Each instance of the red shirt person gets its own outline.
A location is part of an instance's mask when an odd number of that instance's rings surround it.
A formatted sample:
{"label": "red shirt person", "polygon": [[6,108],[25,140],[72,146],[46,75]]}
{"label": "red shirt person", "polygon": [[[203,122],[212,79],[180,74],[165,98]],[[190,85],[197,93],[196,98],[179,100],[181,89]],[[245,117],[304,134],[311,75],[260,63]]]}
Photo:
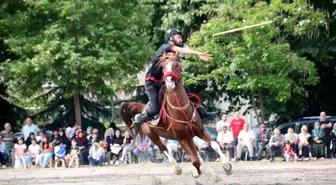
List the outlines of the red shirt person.
{"label": "red shirt person", "polygon": [[235,118],[231,120],[230,126],[233,134],[233,137],[235,141],[236,142],[240,131],[243,130],[244,124],[245,124],[245,120],[244,119],[239,116],[241,116],[239,112],[236,112],[235,117]]}

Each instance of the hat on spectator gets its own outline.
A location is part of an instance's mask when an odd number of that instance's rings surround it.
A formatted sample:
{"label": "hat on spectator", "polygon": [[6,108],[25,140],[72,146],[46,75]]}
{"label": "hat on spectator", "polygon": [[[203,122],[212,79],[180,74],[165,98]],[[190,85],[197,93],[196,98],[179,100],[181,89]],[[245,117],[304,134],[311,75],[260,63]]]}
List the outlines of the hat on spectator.
{"label": "hat on spectator", "polygon": [[23,137],[18,137],[17,141],[21,140],[24,141]]}
{"label": "hat on spectator", "polygon": [[89,127],[88,125],[87,130],[90,130],[92,132],[93,129],[90,125]]}

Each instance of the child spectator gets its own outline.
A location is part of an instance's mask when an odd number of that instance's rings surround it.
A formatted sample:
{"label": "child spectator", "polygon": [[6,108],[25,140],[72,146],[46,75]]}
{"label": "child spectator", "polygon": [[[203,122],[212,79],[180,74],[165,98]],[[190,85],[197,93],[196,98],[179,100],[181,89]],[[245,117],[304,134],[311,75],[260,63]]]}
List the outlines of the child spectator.
{"label": "child spectator", "polygon": [[41,147],[42,145],[42,152],[40,156],[39,157],[39,163],[43,169],[44,168],[48,165],[49,160],[53,155],[53,147],[51,143],[49,143],[49,139],[46,137],[45,136],[42,140]]}
{"label": "child spectator", "polygon": [[77,147],[77,143],[76,139],[73,139],[71,142],[70,152],[67,156],[66,158],[66,162],[69,164],[68,167],[71,168],[74,160],[77,159],[80,152],[80,150],[78,146]]}
{"label": "child spectator", "polygon": [[110,146],[111,146],[112,160],[113,158],[112,162],[112,166],[114,163],[115,165],[119,165],[119,160],[121,157],[122,149],[123,145],[123,141],[124,139],[121,134],[120,130],[116,130],[115,133],[114,138],[113,136],[112,142]]}
{"label": "child spectator", "polygon": [[32,143],[33,144],[29,145],[28,150],[28,156],[26,158],[28,168],[29,166],[30,168],[32,164],[32,160],[35,159],[35,164],[36,166],[39,161],[39,156],[41,152],[41,148],[39,144],[38,146],[36,139],[32,139],[31,141]]}
{"label": "child spectator", "polygon": [[296,153],[295,153],[290,141],[287,141],[285,144],[285,146],[283,150],[283,156],[285,157],[286,161],[287,162],[288,162],[292,159],[295,159],[293,160],[297,161],[297,157]]}
{"label": "child spectator", "polygon": [[90,149],[88,159],[91,165],[94,166],[102,166],[102,165],[104,158],[104,154],[105,156],[103,148],[96,142],[95,142]]}
{"label": "child spectator", "polygon": [[39,131],[38,134],[38,136],[36,136],[37,143],[40,144],[41,144],[43,139],[45,136],[45,135],[43,131]]}
{"label": "child spectator", "polygon": [[57,140],[55,143],[55,147],[56,146],[54,151],[55,155],[55,164],[59,163],[59,161],[65,161],[66,153],[66,149],[65,144],[64,146],[62,142]]}
{"label": "child spectator", "polygon": [[18,138],[18,143],[14,145],[15,153],[15,168],[20,168],[21,166],[21,164],[24,169],[26,168],[26,164],[25,151],[27,148],[25,144],[24,143],[23,138]]}
{"label": "child spectator", "polygon": [[105,159],[106,163],[108,163],[112,164],[111,157],[112,157],[111,150],[110,146],[112,142],[112,138],[114,134],[114,132],[112,128],[108,128],[105,132],[104,136],[104,140],[106,143],[108,147],[107,147],[106,151],[106,155]]}

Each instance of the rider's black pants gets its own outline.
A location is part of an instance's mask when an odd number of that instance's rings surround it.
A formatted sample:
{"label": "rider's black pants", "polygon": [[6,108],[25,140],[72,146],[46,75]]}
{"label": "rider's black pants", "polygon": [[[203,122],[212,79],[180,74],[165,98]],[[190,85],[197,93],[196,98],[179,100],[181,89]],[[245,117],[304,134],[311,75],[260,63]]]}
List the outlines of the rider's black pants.
{"label": "rider's black pants", "polygon": [[[148,97],[149,101],[150,102],[148,107],[146,110],[147,115],[150,117],[152,117],[158,114],[159,114],[160,109],[159,96],[159,92],[161,88],[162,84],[160,83],[155,82],[151,81],[147,80],[149,81],[145,81],[145,91]],[[188,87],[184,86],[186,93],[191,93]]]}

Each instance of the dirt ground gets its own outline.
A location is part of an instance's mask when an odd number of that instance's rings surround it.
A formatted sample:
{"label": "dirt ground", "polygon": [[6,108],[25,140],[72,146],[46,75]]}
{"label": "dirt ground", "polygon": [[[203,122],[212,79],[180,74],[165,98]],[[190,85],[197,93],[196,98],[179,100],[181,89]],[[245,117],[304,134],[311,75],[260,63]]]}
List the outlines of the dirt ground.
{"label": "dirt ground", "polygon": [[[24,170],[0,169],[0,185],[40,185],[44,184],[61,185],[67,185],[71,184],[80,185],[102,185],[106,184],[121,185],[190,185],[227,184],[274,184],[278,185],[287,184],[321,185],[336,184],[336,160],[325,160],[318,161],[291,163],[276,162],[272,163],[268,162],[244,162],[232,163],[234,172],[231,176],[225,175],[220,163],[216,162],[206,163],[207,168],[205,167],[204,172],[199,178],[195,179],[191,176],[192,167],[190,163],[186,163],[180,164],[183,170],[182,174],[178,176],[173,174],[171,166],[167,164],[137,164],[116,166],[104,167],[86,167],[67,169],[34,169]],[[214,179],[206,169],[212,169],[218,176],[220,181],[215,181]]]}

